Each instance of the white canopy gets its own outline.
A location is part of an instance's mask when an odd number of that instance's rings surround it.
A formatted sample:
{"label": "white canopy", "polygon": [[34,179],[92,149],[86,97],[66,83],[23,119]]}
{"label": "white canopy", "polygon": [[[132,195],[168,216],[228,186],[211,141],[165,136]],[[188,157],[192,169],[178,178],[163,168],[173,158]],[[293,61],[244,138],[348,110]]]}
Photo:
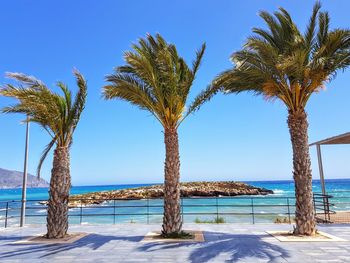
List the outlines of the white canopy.
{"label": "white canopy", "polygon": [[342,144],[350,144],[350,132],[335,136],[319,141],[315,142],[310,144],[310,146],[317,145],[325,145]]}
{"label": "white canopy", "polygon": [[308,146],[316,146],[318,159],[319,170],[321,183],[322,191],[323,194],[326,194],[325,184],[324,177],[323,166],[322,162],[321,145],[333,145],[346,144],[350,144],[350,132],[346,133],[335,136],[325,139],[312,143]]}

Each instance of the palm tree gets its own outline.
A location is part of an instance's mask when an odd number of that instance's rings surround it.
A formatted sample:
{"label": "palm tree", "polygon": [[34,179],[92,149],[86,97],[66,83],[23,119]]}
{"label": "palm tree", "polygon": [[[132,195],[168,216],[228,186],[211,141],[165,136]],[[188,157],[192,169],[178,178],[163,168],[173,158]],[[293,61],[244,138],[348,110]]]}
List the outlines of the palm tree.
{"label": "palm tree", "polygon": [[39,162],[37,173],[39,177],[42,164],[52,147],[56,145],[53,161],[53,167],[51,171],[51,176],[47,216],[47,232],[46,237],[50,239],[55,238],[62,238],[67,234],[68,226],[68,202],[71,183],[69,150],[72,144],[74,132],[76,128],[85,105],[87,93],[87,87],[86,82],[83,77],[78,71],[74,71],[77,83],[79,89],[74,99],[72,93],[64,83],[58,81],[57,85],[63,93],[63,96],[53,92],[43,83],[33,77],[18,73],[8,73],[8,77],[18,81],[20,85],[16,86],[9,84],[0,89],[0,94],[7,97],[11,97],[17,99],[18,103],[12,106],[3,108],[3,113],[24,113],[29,117],[28,121],[33,122],[38,124],[47,131],[51,138],[50,142],[46,147]]}
{"label": "palm tree", "polygon": [[186,111],[185,107],[187,99],[205,50],[205,44],[197,51],[196,58],[193,63],[191,68],[187,65],[183,58],[178,55],[175,45],[167,43],[158,33],[155,37],[147,35],[146,39],[140,39],[137,44],[133,44],[133,52],[125,52],[124,58],[127,65],[116,68],[114,74],[108,75],[105,79],[109,82],[103,89],[103,94],[106,99],[121,99],[127,101],[143,110],[149,111],[160,123],[164,129],[164,139],[166,151],[165,165],[164,170],[165,175],[164,186],[164,213],[162,231],[163,236],[181,233],[182,223],[180,205],[180,191],[179,187],[180,171],[180,163],[178,139],[178,135],[177,131],[179,126],[188,115],[197,109],[204,99],[199,96]]}
{"label": "palm tree", "polygon": [[344,70],[350,63],[350,30],[339,29],[329,30],[330,19],[327,12],[320,12],[320,3],[316,2],[305,33],[301,33],[287,11],[281,8],[272,15],[266,12],[261,12],[260,15],[266,23],[269,29],[253,28],[253,36],[248,38],[242,50],[234,53],[231,58],[234,64],[233,68],[222,73],[213,81],[213,85],[204,92],[203,96],[210,98],[218,89],[222,89],[226,93],[239,93],[245,91],[263,95],[268,99],[279,99],[285,104],[288,110],[288,125],[291,137],[293,152],[293,176],[295,183],[296,207],[296,227],[293,233],[304,235],[313,235],[316,230],[312,194],[312,179],[308,140],[308,127],[307,114],[305,110],[306,105],[311,95],[320,91],[326,82],[331,80],[339,70]]}

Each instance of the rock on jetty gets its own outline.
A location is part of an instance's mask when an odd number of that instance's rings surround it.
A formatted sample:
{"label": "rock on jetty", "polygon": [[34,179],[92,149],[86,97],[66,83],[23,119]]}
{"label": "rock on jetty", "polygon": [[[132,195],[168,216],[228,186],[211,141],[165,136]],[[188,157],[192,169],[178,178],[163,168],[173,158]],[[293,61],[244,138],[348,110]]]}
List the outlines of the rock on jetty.
{"label": "rock on jetty", "polygon": [[[251,195],[262,195],[273,194],[272,190],[252,186],[245,183],[229,181],[227,182],[188,182],[180,184],[181,197],[211,197],[228,196]],[[163,185],[156,185],[118,190],[96,192],[71,196],[70,201],[70,206],[74,207],[98,204],[102,203],[107,199],[150,199],[163,198]]]}

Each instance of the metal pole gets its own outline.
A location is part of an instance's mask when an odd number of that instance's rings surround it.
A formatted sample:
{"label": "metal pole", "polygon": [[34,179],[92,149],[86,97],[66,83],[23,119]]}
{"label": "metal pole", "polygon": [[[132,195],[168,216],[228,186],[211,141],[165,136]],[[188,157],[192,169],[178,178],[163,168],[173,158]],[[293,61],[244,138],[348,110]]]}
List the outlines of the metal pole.
{"label": "metal pole", "polygon": [[184,221],[184,197],[180,197],[181,199],[181,210],[182,224]]}
{"label": "metal pole", "polygon": [[291,217],[290,210],[289,197],[287,197],[287,200],[288,212],[289,224],[291,224]]}
{"label": "metal pole", "polygon": [[29,134],[29,116],[27,116],[26,123],[26,130],[25,149],[24,168],[23,178],[22,191],[22,199],[21,212],[20,223],[20,227],[23,227],[25,223],[25,219],[26,201],[27,181],[27,168],[28,154]]}
{"label": "metal pole", "polygon": [[216,216],[217,224],[219,221],[219,208],[218,201],[218,197],[216,197]]}
{"label": "metal pole", "polygon": [[83,207],[82,200],[80,200],[80,204],[81,202],[80,207],[80,224],[82,224],[83,211]]}
{"label": "metal pole", "polygon": [[116,201],[114,198],[113,202],[114,214],[113,218],[114,217],[113,221],[115,225],[116,221]]}
{"label": "metal pole", "polygon": [[327,221],[327,216],[326,201],[326,196],[323,196],[322,200],[323,198],[323,205],[324,209],[323,207],[324,212],[324,216],[326,223]]}
{"label": "metal pole", "polygon": [[150,213],[149,208],[150,208],[149,199],[147,199],[147,224],[149,224],[149,211]]}
{"label": "metal pole", "polygon": [[253,198],[251,198],[251,202],[252,216],[253,224],[255,224],[254,208],[254,202]]}
{"label": "metal pole", "polygon": [[330,218],[330,210],[329,206],[330,208],[329,199],[331,197],[327,196],[326,195],[327,204],[326,208],[327,206],[327,218],[329,223],[331,219]]}
{"label": "metal pole", "polygon": [[7,225],[8,221],[7,223],[8,219],[8,216],[9,202],[6,203],[6,207],[5,222],[5,228],[7,228]]}
{"label": "metal pole", "polygon": [[313,198],[314,208],[314,212],[317,217],[317,205],[316,201],[315,194],[313,194]]}
{"label": "metal pole", "polygon": [[323,166],[322,161],[321,148],[319,144],[316,144],[316,145],[318,160],[319,169],[320,177],[322,192],[323,195],[326,195],[325,183],[324,178]]}

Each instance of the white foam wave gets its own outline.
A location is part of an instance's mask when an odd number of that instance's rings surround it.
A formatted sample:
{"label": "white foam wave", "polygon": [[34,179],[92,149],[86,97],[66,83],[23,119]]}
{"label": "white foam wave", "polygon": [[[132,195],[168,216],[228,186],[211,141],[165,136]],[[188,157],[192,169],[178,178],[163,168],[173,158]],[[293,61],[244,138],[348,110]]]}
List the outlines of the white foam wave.
{"label": "white foam wave", "polygon": [[286,192],[283,190],[278,189],[274,189],[273,192],[276,194],[282,194]]}

